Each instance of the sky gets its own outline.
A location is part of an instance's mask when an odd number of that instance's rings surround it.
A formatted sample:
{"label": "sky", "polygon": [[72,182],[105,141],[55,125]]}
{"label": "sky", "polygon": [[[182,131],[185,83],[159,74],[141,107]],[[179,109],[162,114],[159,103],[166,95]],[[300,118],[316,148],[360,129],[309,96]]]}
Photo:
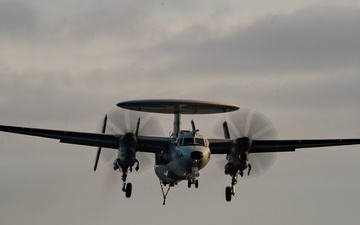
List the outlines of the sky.
{"label": "sky", "polygon": [[[241,1],[224,0],[175,1],[71,0],[55,1],[43,0],[17,1],[0,0],[0,124],[93,132],[105,114],[123,100],[162,98],[196,99],[231,103],[263,113],[276,126],[280,139],[339,138],[355,138],[360,136],[360,63],[360,3],[356,1],[295,0]],[[236,195],[230,204],[224,201],[224,189],[231,182],[214,160],[201,172],[199,189],[188,189],[184,182],[169,192],[166,207],[162,206],[162,196],[157,178],[152,168],[128,176],[134,187],[132,197],[127,200],[121,190],[120,175],[101,162],[96,173],[92,169],[97,148],[61,144],[53,140],[0,133],[0,224],[7,224],[145,224],[217,223],[266,224],[357,224],[360,219],[358,211],[360,207],[360,157],[359,146],[300,150],[293,153],[279,154],[275,163],[264,175],[255,178],[239,180]],[[196,116],[199,132],[210,136],[217,116]],[[171,117],[159,115],[166,133],[172,129]],[[185,117],[183,123],[185,128],[189,128],[192,117]]]}

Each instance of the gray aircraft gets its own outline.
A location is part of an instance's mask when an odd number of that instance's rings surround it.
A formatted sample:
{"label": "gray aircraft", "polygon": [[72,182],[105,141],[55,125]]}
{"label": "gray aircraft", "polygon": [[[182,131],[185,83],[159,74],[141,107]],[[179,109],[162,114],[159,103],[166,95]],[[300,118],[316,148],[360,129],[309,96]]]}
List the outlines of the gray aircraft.
{"label": "gray aircraft", "polygon": [[[225,174],[231,176],[231,184],[225,188],[225,198],[228,203],[235,194],[235,186],[238,180],[238,176],[243,176],[245,171],[249,177],[253,168],[257,166],[261,168],[262,156],[267,157],[276,152],[290,152],[296,149],[360,144],[360,139],[323,139],[301,140],[278,140],[273,125],[260,114],[250,111],[240,111],[237,105],[214,102],[189,100],[135,100],[117,103],[118,109],[105,116],[100,133],[91,133],[20,127],[0,125],[0,131],[35,136],[60,140],[61,143],[66,143],[98,147],[94,168],[95,172],[103,148],[115,149],[118,155],[107,157],[111,162],[113,169],[120,171],[123,184],[122,189],[128,199],[132,193],[132,184],[127,181],[128,172],[132,172],[134,165],[137,172],[139,168],[139,161],[136,156],[136,152],[155,153],[155,172],[159,179],[162,192],[164,205],[169,190],[183,180],[187,180],[188,187],[194,186],[198,189],[199,183],[199,171],[205,167],[213,154],[222,154],[226,156],[226,161],[224,167]],[[193,121],[191,121],[192,130],[182,130],[181,123],[181,114],[213,114],[215,113],[225,113],[232,116],[224,117],[219,125],[223,138],[207,138],[200,134]],[[153,113],[174,114],[174,120],[172,133],[168,137],[157,135],[157,125],[159,121],[148,115]],[[168,186],[166,192],[163,186]]]}

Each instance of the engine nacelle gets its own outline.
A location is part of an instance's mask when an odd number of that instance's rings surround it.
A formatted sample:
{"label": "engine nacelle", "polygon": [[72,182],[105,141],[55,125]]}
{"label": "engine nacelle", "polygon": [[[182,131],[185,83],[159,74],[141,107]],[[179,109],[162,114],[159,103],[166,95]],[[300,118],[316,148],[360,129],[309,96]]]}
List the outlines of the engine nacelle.
{"label": "engine nacelle", "polygon": [[244,137],[236,139],[232,150],[227,156],[228,163],[225,166],[225,174],[235,174],[239,171],[241,172],[248,168],[249,166],[248,159],[249,159],[248,155],[252,144],[252,140],[247,137]]}
{"label": "engine nacelle", "polygon": [[121,167],[131,167],[135,164],[136,160],[136,150],[137,138],[135,134],[130,132],[128,133],[127,133],[121,137],[120,144],[118,152],[118,163],[119,161]]}
{"label": "engine nacelle", "polygon": [[135,134],[130,132],[122,136],[121,141],[121,145],[125,147],[133,147],[135,146],[137,142],[137,138]]}
{"label": "engine nacelle", "polygon": [[246,137],[242,137],[237,139],[236,140],[236,148],[241,152],[248,152],[252,144],[252,142],[250,138]]}

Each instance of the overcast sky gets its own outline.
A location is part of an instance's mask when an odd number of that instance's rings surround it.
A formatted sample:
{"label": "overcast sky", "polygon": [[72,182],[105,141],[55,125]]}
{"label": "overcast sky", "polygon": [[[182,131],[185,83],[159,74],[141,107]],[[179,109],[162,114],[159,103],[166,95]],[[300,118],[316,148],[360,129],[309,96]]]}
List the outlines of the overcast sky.
{"label": "overcast sky", "polygon": [[[0,124],[27,126],[94,132],[102,117],[119,102],[124,100],[154,98],[177,98],[211,100],[231,103],[262,112],[272,121],[282,139],[313,138],[351,138],[360,136],[360,4],[357,0],[339,1],[318,0],[218,1],[214,0],[182,1],[65,0],[61,1],[37,0],[28,1],[0,0]],[[121,191],[120,175],[100,162],[99,171],[92,172],[96,148],[63,145],[51,140],[0,133],[0,224],[111,224],[115,223],[136,224],[232,223],[251,224],[357,224],[360,219],[358,211],[360,207],[360,156],[359,147],[346,147],[300,150],[295,153],[281,153],[271,169],[261,177],[239,180],[236,196],[230,204],[224,201],[224,189],[230,182],[230,177],[225,176],[222,168],[211,162],[201,173],[199,189],[187,189],[185,182],[170,191],[167,207],[163,207],[161,193],[157,178],[152,169],[128,176],[134,186],[132,199],[126,199]],[[212,120],[196,116],[201,134],[210,134]],[[166,133],[172,128],[171,117],[161,117]],[[190,118],[186,118],[183,126],[188,127]]]}

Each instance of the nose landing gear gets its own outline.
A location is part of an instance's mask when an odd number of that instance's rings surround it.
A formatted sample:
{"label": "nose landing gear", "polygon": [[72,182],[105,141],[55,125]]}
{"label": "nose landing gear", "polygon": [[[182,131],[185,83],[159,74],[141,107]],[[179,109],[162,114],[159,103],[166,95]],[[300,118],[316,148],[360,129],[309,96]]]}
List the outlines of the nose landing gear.
{"label": "nose landing gear", "polygon": [[188,179],[188,188],[191,188],[191,185],[194,184],[196,189],[197,187],[198,189],[199,184],[199,180],[197,179]]}
{"label": "nose landing gear", "polygon": [[198,171],[197,160],[194,160],[194,165],[192,166],[191,173],[188,173],[186,177],[187,177],[188,183],[188,188],[191,188],[191,185],[194,184],[196,189],[197,187],[198,189],[199,183],[199,182],[197,178],[197,177],[201,176],[200,175]]}

